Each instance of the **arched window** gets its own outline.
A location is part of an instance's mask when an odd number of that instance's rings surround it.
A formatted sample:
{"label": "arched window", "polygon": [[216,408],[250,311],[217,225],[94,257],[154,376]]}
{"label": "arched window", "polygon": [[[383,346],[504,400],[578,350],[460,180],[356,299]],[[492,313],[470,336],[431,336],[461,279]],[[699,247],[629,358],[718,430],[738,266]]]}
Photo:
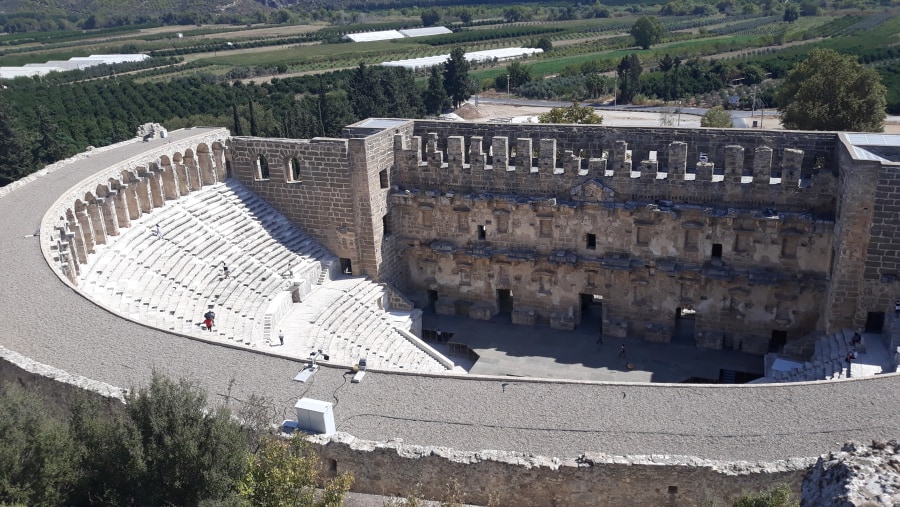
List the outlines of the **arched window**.
{"label": "arched window", "polygon": [[258,155],[256,162],[256,180],[262,180],[269,179],[269,166],[267,161],[264,155]]}

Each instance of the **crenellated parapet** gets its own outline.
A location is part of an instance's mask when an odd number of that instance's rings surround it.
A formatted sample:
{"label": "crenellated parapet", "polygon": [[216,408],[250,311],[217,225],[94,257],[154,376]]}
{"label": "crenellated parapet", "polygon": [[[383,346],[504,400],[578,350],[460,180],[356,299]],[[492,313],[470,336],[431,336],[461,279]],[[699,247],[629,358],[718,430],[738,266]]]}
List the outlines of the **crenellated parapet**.
{"label": "crenellated parapet", "polygon": [[569,189],[589,179],[600,179],[624,197],[712,203],[723,202],[748,204],[766,202],[793,209],[815,209],[820,211],[832,205],[837,185],[836,171],[832,168],[837,137],[832,134],[810,134],[805,136],[767,132],[765,139],[754,133],[665,129],[665,135],[656,135],[656,129],[633,129],[577,126],[568,133],[565,127],[513,126],[416,122],[412,134],[395,134],[394,157],[396,166],[394,182],[400,186],[462,191],[510,192],[563,197]]}

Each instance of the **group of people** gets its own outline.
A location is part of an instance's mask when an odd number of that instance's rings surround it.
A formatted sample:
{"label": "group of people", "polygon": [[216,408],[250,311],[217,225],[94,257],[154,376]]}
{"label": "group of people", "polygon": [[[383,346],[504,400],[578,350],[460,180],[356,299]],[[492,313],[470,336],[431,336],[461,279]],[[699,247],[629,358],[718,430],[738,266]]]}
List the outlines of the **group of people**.
{"label": "group of people", "polygon": [[[620,348],[619,355],[617,356],[623,358],[627,359],[626,354],[626,348],[624,343],[623,343]],[[598,336],[596,343],[602,345],[603,345],[603,336],[602,331]]]}

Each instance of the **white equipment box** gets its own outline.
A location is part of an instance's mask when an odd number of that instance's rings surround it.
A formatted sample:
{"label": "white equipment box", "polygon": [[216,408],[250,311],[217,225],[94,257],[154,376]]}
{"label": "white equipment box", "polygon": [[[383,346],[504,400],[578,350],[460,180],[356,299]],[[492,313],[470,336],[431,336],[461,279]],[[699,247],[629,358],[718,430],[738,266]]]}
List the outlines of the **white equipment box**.
{"label": "white equipment box", "polygon": [[332,403],[308,398],[302,398],[295,405],[299,430],[328,435],[332,434],[336,431],[335,427]]}

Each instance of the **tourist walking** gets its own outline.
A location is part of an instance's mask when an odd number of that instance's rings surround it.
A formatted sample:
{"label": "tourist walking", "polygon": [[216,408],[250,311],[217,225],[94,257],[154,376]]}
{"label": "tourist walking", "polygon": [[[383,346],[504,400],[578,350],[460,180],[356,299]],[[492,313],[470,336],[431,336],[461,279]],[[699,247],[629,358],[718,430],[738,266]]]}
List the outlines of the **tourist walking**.
{"label": "tourist walking", "polygon": [[626,358],[626,348],[624,343],[623,343],[620,348],[619,357]]}
{"label": "tourist walking", "polygon": [[230,270],[225,261],[222,261],[222,268],[223,274],[226,279],[230,278]]}
{"label": "tourist walking", "polygon": [[164,235],[160,225],[156,224],[153,234],[159,239],[163,239]]}
{"label": "tourist walking", "polygon": [[900,317],[900,300],[896,300],[898,301],[895,301],[895,317]]}
{"label": "tourist walking", "polygon": [[282,331],[280,329],[279,331],[279,335],[278,336],[281,347],[284,343],[284,336]]}

